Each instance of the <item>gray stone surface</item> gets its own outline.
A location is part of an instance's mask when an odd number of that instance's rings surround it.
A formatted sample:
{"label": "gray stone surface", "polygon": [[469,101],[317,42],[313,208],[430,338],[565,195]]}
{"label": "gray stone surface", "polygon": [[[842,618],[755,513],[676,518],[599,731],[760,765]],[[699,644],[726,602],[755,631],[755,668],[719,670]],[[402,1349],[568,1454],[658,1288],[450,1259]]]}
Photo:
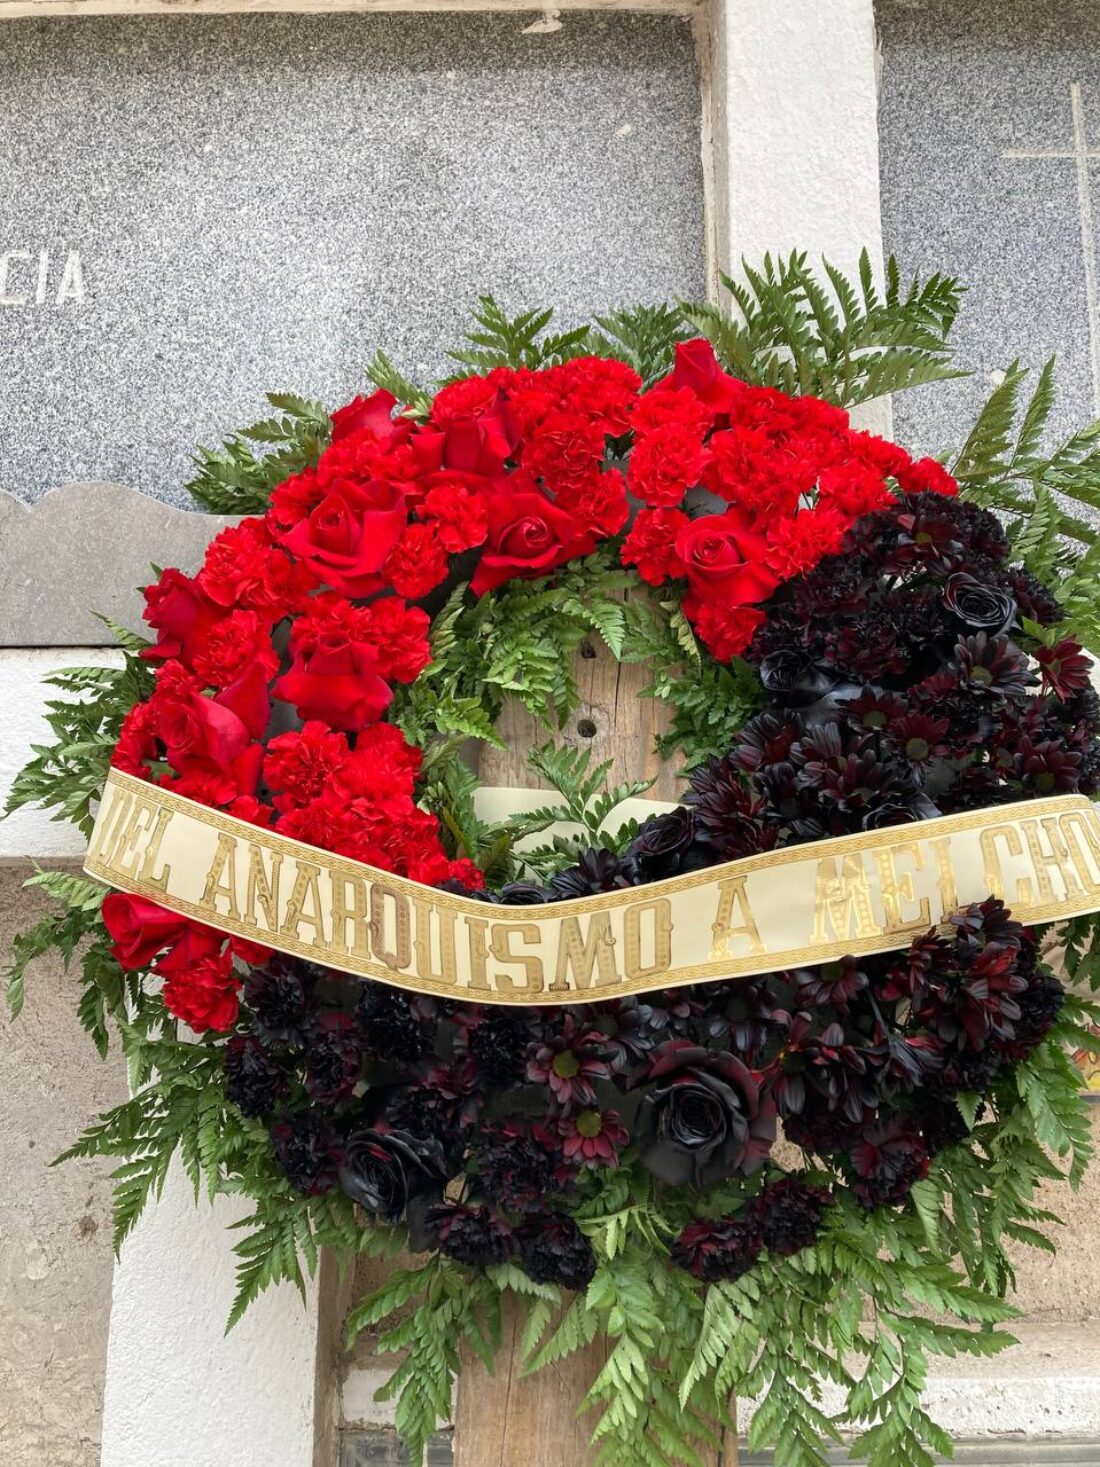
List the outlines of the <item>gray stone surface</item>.
{"label": "gray stone surface", "polygon": [[[115,1049],[104,1064],[76,1019],[76,980],[52,957],[33,963],[26,982],[26,1007],[18,1021],[0,1015],[0,1295],[3,1301],[0,1355],[0,1459],[5,1467],[97,1467],[112,1274],[109,1163],[82,1161],[51,1169],[49,1162],[74,1140],[96,1114],[122,1102],[127,1094],[125,1064]],[[40,920],[50,903],[39,893],[21,889],[30,864],[0,859],[0,967],[7,964],[12,936]]]}
{"label": "gray stone surface", "polygon": [[[960,277],[968,288],[957,332],[961,363],[976,373],[972,380],[916,390],[894,400],[895,426],[899,439],[931,452],[957,444],[993,384],[995,374],[1017,357],[1033,368],[1058,355],[1059,404],[1051,430],[1060,437],[1096,417],[1100,382],[1094,381],[1077,165],[1075,157],[1005,157],[1011,152],[1072,154],[1076,137],[1070,85],[1079,83],[1086,151],[1100,150],[1100,6],[1088,0],[881,0],[875,9],[882,48],[881,155],[884,238],[906,272],[942,270]],[[1085,162],[1098,229],[1100,225],[1100,153]],[[1094,239],[1090,253],[1099,272]]]}
{"label": "gray stone surface", "polygon": [[[266,389],[291,389],[339,402],[364,383],[363,368],[379,344],[417,378],[439,373],[479,290],[492,291],[512,308],[558,302],[567,320],[635,300],[699,294],[704,286],[699,80],[690,22],[670,15],[565,13],[558,30],[534,27],[538,12],[494,14],[259,15],[23,20],[5,22],[0,60],[0,252],[27,251],[9,262],[6,295],[27,303],[0,305],[0,486],[29,501],[65,481],[113,480],[178,499],[192,449],[262,414]],[[48,251],[42,302],[38,304],[40,251]]]}
{"label": "gray stone surface", "polygon": [[197,569],[209,540],[233,519],[181,510],[117,484],[71,484],[52,491],[30,507],[0,490],[0,647],[74,646],[109,646],[114,640],[94,611],[128,627],[142,631],[143,598],[137,588],[153,580],[152,564],[176,567],[190,574]]}

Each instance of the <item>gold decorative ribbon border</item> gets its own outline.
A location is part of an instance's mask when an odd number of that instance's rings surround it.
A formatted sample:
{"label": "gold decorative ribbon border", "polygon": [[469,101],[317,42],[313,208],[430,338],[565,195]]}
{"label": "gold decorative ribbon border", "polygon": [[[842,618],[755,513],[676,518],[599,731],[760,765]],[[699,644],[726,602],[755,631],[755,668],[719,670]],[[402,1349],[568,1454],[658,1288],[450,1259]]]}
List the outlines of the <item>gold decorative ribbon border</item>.
{"label": "gold decorative ribbon border", "polygon": [[218,929],[331,967],[414,991],[485,1003],[532,1005],[594,1002],[696,982],[741,977],[901,948],[962,906],[997,894],[1029,925],[1100,910],[1100,814],[1086,797],[1071,795],[1034,800],[773,851],[640,887],[542,906],[499,907],[435,890],[244,822],[117,771],[110,772],[84,868],[91,876]]}

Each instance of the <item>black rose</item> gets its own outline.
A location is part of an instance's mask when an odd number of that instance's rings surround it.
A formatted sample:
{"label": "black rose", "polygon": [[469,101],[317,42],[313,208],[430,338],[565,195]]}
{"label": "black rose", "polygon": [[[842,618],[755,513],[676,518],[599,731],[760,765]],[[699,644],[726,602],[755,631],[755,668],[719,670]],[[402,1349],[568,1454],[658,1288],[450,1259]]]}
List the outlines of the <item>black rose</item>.
{"label": "black rose", "polygon": [[810,662],[797,651],[781,650],[765,656],[759,666],[758,673],[763,686],[776,702],[786,707],[803,707],[815,703],[831,691],[838,680],[837,674],[817,663]]}
{"label": "black rose", "polygon": [[890,796],[880,801],[867,811],[862,820],[862,828],[866,830],[884,829],[893,826],[917,822],[936,817],[942,813],[932,801],[921,792],[906,796]]}
{"label": "black rose", "polygon": [[762,1095],[755,1079],[743,1063],[727,1052],[711,1052],[686,1040],[670,1040],[657,1050],[645,1077],[646,1089],[636,1118],[636,1135],[645,1165],[659,1178],[674,1187],[691,1183],[705,1188],[737,1172],[748,1176],[761,1165],[775,1139],[776,1109],[773,1100]]}
{"label": "black rose", "polygon": [[942,595],[943,603],[961,625],[972,632],[983,631],[992,636],[1002,633],[1012,625],[1016,617],[1017,605],[1012,596],[1000,588],[982,583],[966,573],[956,572],[948,577]]}
{"label": "black rose", "polygon": [[685,806],[679,806],[674,810],[654,816],[645,822],[627,848],[626,856],[636,862],[640,876],[647,881],[658,880],[673,876],[685,868],[695,836],[695,820],[693,811]]}
{"label": "black rose", "polygon": [[365,1129],[349,1136],[338,1173],[339,1185],[351,1199],[386,1222],[393,1223],[400,1219],[410,1199],[434,1191],[439,1192],[448,1179],[448,1169],[443,1145],[437,1140],[415,1137],[404,1131]]}
{"label": "black rose", "polygon": [[501,904],[526,906],[544,904],[551,900],[551,895],[547,889],[532,881],[516,881],[503,885],[498,896]]}

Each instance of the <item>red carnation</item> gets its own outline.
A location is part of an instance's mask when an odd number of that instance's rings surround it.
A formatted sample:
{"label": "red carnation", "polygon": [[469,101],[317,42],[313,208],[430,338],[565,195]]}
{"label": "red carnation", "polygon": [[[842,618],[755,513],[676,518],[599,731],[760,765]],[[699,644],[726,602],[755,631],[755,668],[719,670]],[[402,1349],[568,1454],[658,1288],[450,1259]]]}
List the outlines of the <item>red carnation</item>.
{"label": "red carnation", "polygon": [[618,436],[628,431],[630,411],[642,386],[642,379],[629,365],[613,358],[593,357],[579,357],[564,363],[555,371],[561,386],[563,405],[571,412],[582,414],[596,424],[608,435]]}
{"label": "red carnation", "polygon": [[488,532],[488,516],[484,495],[479,491],[477,479],[451,473],[432,476],[435,481],[425,494],[420,512],[434,524],[440,543],[447,552],[455,554],[483,544]]}
{"label": "red carnation", "polygon": [[695,615],[699,604],[741,605],[763,601],[775,588],[778,579],[767,563],[767,544],[762,536],[751,530],[743,517],[732,508],[721,515],[707,515],[690,522],[677,533],[675,546],[690,587],[690,596],[684,602],[688,615]]}
{"label": "red carnation", "polygon": [[701,480],[708,458],[701,436],[693,426],[681,423],[672,423],[654,429],[636,442],[630,457],[627,473],[630,491],[637,498],[650,505],[670,508],[679,505],[688,489],[697,485]]}
{"label": "red carnation", "polygon": [[232,683],[251,667],[258,666],[269,681],[279,669],[279,658],[272,645],[270,620],[251,610],[237,610],[227,614],[219,607],[219,619],[200,630],[192,639],[190,666],[207,685],[220,688]]}
{"label": "red carnation", "polygon": [[691,524],[687,515],[675,508],[641,509],[623,543],[621,557],[624,565],[635,565],[641,579],[651,585],[659,585],[666,581],[684,575],[684,566],[676,551],[676,537]]}
{"label": "red carnation", "polygon": [[582,530],[594,532],[602,536],[610,536],[622,529],[629,517],[629,507],[623,475],[616,469],[608,469],[594,474],[588,479],[558,490],[556,500],[557,506],[572,515]]}
{"label": "red carnation", "polygon": [[398,543],[407,521],[403,495],[393,484],[378,479],[366,484],[344,480],[331,490],[308,516],[282,535],[282,543],[325,584],[339,593],[354,597],[368,596],[382,587],[383,581],[380,573],[390,551]]}
{"label": "red carnation", "polygon": [[781,579],[790,579],[811,569],[827,556],[838,553],[851,520],[828,505],[823,504],[814,509],[802,512],[779,522],[769,533],[768,561]]}
{"label": "red carnation", "polygon": [[374,643],[379,657],[379,673],[384,679],[411,684],[432,659],[429,640],[430,618],[422,608],[409,606],[400,597],[383,597],[365,608],[364,626],[366,638]]}
{"label": "red carnation", "polygon": [[605,434],[600,426],[575,412],[559,410],[548,415],[523,447],[522,462],[531,474],[541,478],[551,492],[575,487],[590,480],[602,465],[605,452]]}
{"label": "red carnation", "polygon": [[384,567],[384,575],[389,584],[399,595],[415,600],[427,595],[445,579],[449,566],[448,558],[435,525],[414,522],[407,525],[401,538],[388,557]]}
{"label": "red carnation", "polygon": [[294,563],[274,541],[265,520],[253,517],[220,532],[208,546],[203,565],[196,579],[202,590],[221,607],[241,606],[274,612],[280,618],[302,607],[316,584],[316,579],[305,565]]}
{"label": "red carnation", "polygon": [[898,470],[896,477],[901,488],[907,493],[916,493],[927,491],[953,496],[959,492],[957,482],[935,458],[925,457]]}
{"label": "red carnation", "polygon": [[221,1032],[231,1028],[238,1015],[240,980],[233,974],[231,953],[227,952],[207,955],[186,969],[174,974],[165,981],[163,992],[165,1007],[198,1034],[211,1030]]}
{"label": "red carnation", "polygon": [[269,741],[263,763],[264,780],[274,793],[275,809],[282,811],[309,803],[333,784],[337,775],[351,757],[346,735],[331,731],[324,722],[309,720],[302,728],[278,735]]}
{"label": "red carnation", "polygon": [[693,618],[694,629],[713,656],[719,661],[728,661],[742,653],[749,645],[757,629],[766,620],[763,611],[754,606],[723,606],[703,603],[696,608]]}
{"label": "red carnation", "polygon": [[591,553],[596,544],[595,535],[580,528],[573,517],[535,490],[497,497],[490,501],[490,526],[488,542],[471,582],[471,590],[479,596],[511,579],[540,577],[570,560]]}

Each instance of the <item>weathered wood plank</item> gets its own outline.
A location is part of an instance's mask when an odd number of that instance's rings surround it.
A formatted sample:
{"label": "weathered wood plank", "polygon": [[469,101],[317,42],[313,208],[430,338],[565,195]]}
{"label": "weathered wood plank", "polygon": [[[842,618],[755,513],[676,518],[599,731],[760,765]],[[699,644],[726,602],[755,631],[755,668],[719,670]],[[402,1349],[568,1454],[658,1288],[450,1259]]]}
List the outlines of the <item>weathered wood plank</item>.
{"label": "weathered wood plank", "polygon": [[[522,1378],[518,1344],[523,1322],[518,1307],[506,1307],[495,1373],[491,1377],[471,1351],[466,1354],[459,1383],[454,1440],[454,1467],[590,1467],[596,1458],[588,1442],[597,1417],[592,1412],[577,1420],[577,1409],[608,1356],[607,1344],[601,1340],[528,1378]],[[664,725],[665,711],[661,704],[638,695],[648,680],[644,667],[618,665],[600,641],[594,638],[583,649],[575,667],[583,698],[557,742],[590,747],[598,760],[613,759],[609,777],[615,782],[647,775],[658,778],[649,795],[656,799],[676,799],[677,791],[672,766],[664,766],[653,751],[653,739]],[[497,724],[508,750],[483,749],[479,771],[485,783],[528,787],[536,783],[525,761],[528,750],[547,736],[521,705],[512,703]]]}

